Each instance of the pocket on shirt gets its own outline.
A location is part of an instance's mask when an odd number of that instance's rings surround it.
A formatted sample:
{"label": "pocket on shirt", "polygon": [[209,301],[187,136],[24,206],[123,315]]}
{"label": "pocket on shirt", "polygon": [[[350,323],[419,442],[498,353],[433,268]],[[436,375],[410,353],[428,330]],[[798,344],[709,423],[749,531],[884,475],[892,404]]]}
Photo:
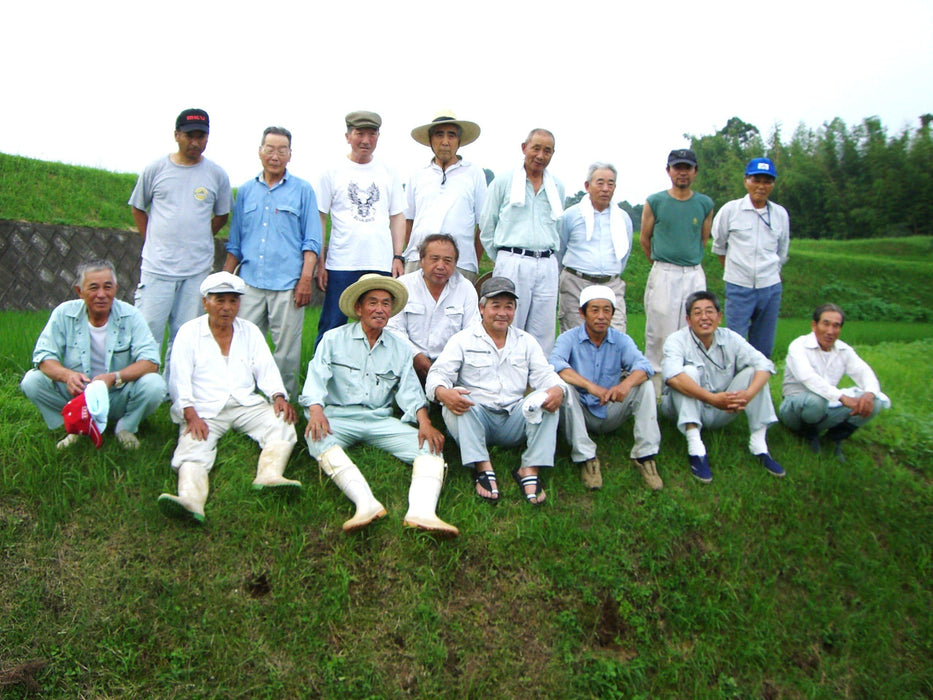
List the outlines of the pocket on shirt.
{"label": "pocket on shirt", "polygon": [[491,367],[493,363],[492,357],[487,355],[477,355],[468,353],[464,359],[464,364],[468,365],[468,366],[480,369]]}
{"label": "pocket on shirt", "polygon": [[404,310],[405,313],[414,316],[420,317],[425,315],[426,311],[425,306],[421,304],[409,302],[406,306]]}

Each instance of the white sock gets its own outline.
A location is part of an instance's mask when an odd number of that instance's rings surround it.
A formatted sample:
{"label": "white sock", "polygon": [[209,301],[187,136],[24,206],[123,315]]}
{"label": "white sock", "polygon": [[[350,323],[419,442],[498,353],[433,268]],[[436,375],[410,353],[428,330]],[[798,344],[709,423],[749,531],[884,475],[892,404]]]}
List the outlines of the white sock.
{"label": "white sock", "polygon": [[699,428],[688,428],[685,433],[687,441],[688,455],[693,456],[705,456],[707,453],[706,449],[701,437]]}
{"label": "white sock", "polygon": [[757,455],[767,453],[768,449],[766,439],[767,426],[763,426],[750,434],[749,443],[749,449],[753,455]]}

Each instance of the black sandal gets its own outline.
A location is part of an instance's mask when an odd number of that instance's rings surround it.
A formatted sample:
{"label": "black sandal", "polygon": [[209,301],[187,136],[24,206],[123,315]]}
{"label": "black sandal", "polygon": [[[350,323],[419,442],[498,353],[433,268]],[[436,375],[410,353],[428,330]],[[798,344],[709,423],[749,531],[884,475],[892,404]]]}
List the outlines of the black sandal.
{"label": "black sandal", "polygon": [[[544,503],[546,497],[538,474],[522,476],[519,475],[520,467],[512,471],[512,475],[526,499],[532,506],[538,506]],[[529,493],[524,489],[528,485],[534,485],[535,488],[534,493]],[[543,494],[545,498],[538,498]]]}
{"label": "black sandal", "polygon": [[495,505],[499,502],[498,496],[499,494],[495,472],[491,471],[481,471],[474,469],[473,474],[473,479],[474,485],[478,484],[483,488],[490,492],[493,496],[484,496],[477,491],[477,494],[484,500]]}

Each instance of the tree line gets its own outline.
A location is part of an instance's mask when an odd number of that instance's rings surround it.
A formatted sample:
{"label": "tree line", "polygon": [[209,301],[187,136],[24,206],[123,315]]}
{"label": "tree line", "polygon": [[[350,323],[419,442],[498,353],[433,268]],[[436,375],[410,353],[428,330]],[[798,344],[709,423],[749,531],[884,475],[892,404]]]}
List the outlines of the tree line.
{"label": "tree line", "polygon": [[[850,129],[839,117],[814,130],[802,124],[797,127],[789,142],[784,142],[780,127],[776,126],[766,142],[756,126],[733,116],[716,134],[700,136],[685,134],[697,156],[700,167],[693,188],[712,197],[718,208],[727,201],[745,196],[743,181],[744,167],[751,158],[765,156],[775,161],[778,177],[771,199],[787,208],[792,222],[792,236],[802,238],[849,239],[914,235],[933,235],[933,114],[924,114],[915,130],[907,128],[890,137],[877,117],[869,117]],[[638,231],[643,205],[622,201],[618,205],[631,216]],[[579,202],[586,193],[582,190],[566,198],[565,207]]]}
{"label": "tree line", "polygon": [[836,118],[814,130],[802,124],[797,127],[789,141],[784,142],[780,127],[776,126],[766,142],[757,127],[733,116],[721,130],[712,135],[696,136],[686,134],[701,166],[693,188],[712,197],[718,207],[727,201],[744,196],[743,174],[745,165],[752,157],[767,156],[775,162],[778,176],[771,199],[783,205],[789,211],[793,237],[845,239],[933,234],[933,138],[930,133],[933,114],[924,114],[915,129],[906,128],[890,137],[878,117],[870,117],[849,128],[842,119]]}

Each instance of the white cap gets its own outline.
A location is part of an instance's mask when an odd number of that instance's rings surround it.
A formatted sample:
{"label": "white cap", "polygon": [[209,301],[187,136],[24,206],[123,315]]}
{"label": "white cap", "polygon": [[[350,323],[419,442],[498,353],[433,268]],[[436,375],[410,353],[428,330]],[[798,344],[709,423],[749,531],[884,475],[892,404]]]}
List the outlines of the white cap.
{"label": "white cap", "polygon": [[586,303],[595,299],[604,299],[610,302],[615,310],[616,306],[616,294],[612,289],[604,285],[592,285],[583,289],[580,294],[579,301],[579,308],[583,308]]}
{"label": "white cap", "polygon": [[211,274],[202,282],[200,289],[201,296],[205,298],[208,294],[227,293],[245,294],[245,284],[242,279],[229,272],[223,271]]}

